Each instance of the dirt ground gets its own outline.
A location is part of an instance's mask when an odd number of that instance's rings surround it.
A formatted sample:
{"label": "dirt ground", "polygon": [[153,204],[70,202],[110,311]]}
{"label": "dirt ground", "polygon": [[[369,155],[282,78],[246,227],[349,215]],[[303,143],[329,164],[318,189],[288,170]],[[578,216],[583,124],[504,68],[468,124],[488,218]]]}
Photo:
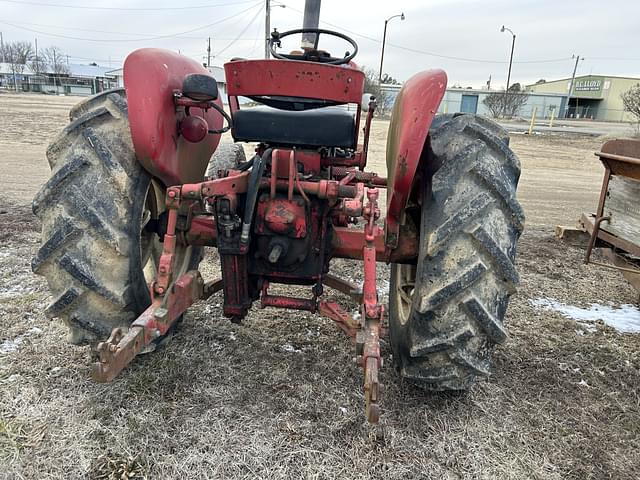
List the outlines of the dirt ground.
{"label": "dirt ground", "polygon": [[[555,224],[573,224],[581,212],[595,210],[602,170],[593,154],[603,140],[584,136],[512,135],[512,145],[523,165],[519,195],[527,216],[527,227],[519,245],[518,268],[522,282],[506,313],[510,338],[495,353],[495,373],[465,394],[428,394],[399,379],[392,368],[389,347],[385,346],[383,413],[380,427],[370,427],[363,421],[360,371],[351,363],[352,346],[329,320],[310,314],[253,309],[244,325],[233,325],[222,317],[220,294],[190,309],[182,327],[167,348],[137,359],[112,385],[97,385],[89,379],[89,350],[64,343],[65,330],[57,321],[48,322],[42,313],[50,299],[45,280],[32,274],[29,261],[39,247],[39,226],[30,211],[30,200],[49,174],[44,154],[47,142],[64,124],[74,98],[0,94],[0,298],[0,479],[82,478],[216,478],[555,479],[635,479],[640,477],[640,335],[619,333],[600,322],[592,329],[553,312],[536,310],[529,301],[544,297],[582,307],[591,304],[637,304],[638,296],[616,272],[582,264],[583,249],[557,242],[552,235]],[[375,121],[371,155],[373,165],[384,165],[385,121]],[[357,263],[335,262],[340,275],[359,279]],[[209,255],[209,270],[216,268],[214,255]]]}

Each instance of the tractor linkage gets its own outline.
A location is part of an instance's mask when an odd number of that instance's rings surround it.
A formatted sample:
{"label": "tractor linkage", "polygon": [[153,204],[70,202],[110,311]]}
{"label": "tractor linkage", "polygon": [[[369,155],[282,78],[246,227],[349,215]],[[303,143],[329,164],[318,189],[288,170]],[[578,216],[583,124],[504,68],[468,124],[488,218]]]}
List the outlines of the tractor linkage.
{"label": "tractor linkage", "polygon": [[[302,205],[314,196],[327,202],[331,209],[321,215],[321,246],[327,234],[328,214],[343,219],[343,223],[356,223],[358,218],[364,219],[364,229],[359,232],[353,228],[334,226],[331,241],[333,256],[362,258],[364,265],[364,283],[361,291],[352,283],[320,270],[311,300],[268,294],[269,282],[264,278],[258,290],[262,308],[267,306],[316,312],[333,320],[355,343],[355,363],[364,370],[364,389],[366,417],[372,424],[379,420],[380,383],[379,371],[382,366],[380,338],[383,333],[384,306],[379,303],[376,282],[376,262],[390,258],[384,244],[383,231],[376,223],[380,216],[378,186],[386,186],[386,179],[349,167],[334,167],[333,177],[340,179],[308,181],[302,179],[298,168],[298,155],[304,162],[306,154],[295,149],[265,149],[259,146],[250,171],[246,165],[226,171],[224,177],[193,184],[169,187],[166,194],[167,226],[155,281],[150,284],[151,304],[131,325],[126,332],[121,328],[114,329],[108,339],[97,346],[98,359],[93,368],[93,378],[100,382],[111,382],[133,359],[155,340],[166,335],[189,306],[221,290],[225,291],[225,315],[237,322],[248,312],[247,292],[240,291],[247,280],[234,281],[240,271],[246,275],[251,224],[242,221],[236,213],[239,194],[246,194],[247,204],[259,197],[257,211],[263,217],[270,214],[261,210],[260,200],[282,201],[281,217],[274,222],[291,223],[291,205]],[[198,270],[189,271],[179,278],[173,278],[177,243],[196,246],[217,246],[220,252],[223,278],[205,283]],[[341,291],[361,304],[361,314],[358,321],[336,302],[317,299],[323,293],[323,284]],[[269,161],[271,166],[271,177],[256,178],[265,167],[259,163]],[[365,129],[366,139],[375,105],[372,100]],[[277,247],[270,250],[270,260],[275,263],[280,252]],[[254,211],[249,204],[244,210]],[[286,191],[286,198],[278,194]]]}

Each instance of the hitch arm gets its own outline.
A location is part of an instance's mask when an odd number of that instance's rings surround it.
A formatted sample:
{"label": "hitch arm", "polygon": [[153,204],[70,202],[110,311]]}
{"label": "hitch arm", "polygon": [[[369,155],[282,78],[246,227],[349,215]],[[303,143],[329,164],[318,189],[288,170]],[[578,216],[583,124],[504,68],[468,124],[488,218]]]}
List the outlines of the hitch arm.
{"label": "hitch arm", "polygon": [[369,423],[377,423],[380,415],[380,394],[382,386],[379,381],[379,372],[383,362],[380,350],[380,340],[384,308],[378,301],[376,278],[376,255],[375,240],[381,233],[375,222],[381,216],[377,205],[378,191],[375,187],[367,190],[368,203],[364,208],[363,216],[365,220],[365,244],[363,248],[364,272],[363,297],[362,309],[363,317],[362,329],[358,333],[356,337],[356,363],[364,369],[365,414]]}
{"label": "hitch arm", "polygon": [[198,271],[190,271],[178,279],[167,294],[162,297],[158,297],[131,325],[125,334],[122,328],[115,328],[107,340],[98,344],[97,349],[99,359],[93,366],[93,378],[98,382],[104,383],[112,381],[142,350],[154,340],[167,333],[171,327],[190,305],[199,299],[212,294],[218,284],[207,284],[206,288]]}

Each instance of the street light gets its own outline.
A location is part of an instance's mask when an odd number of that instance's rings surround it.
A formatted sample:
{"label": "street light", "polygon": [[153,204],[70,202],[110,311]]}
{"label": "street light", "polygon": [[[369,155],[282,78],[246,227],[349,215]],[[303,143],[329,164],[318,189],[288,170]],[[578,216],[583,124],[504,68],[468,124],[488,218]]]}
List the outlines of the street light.
{"label": "street light", "polygon": [[515,44],[516,36],[513,31],[503,25],[500,30],[503,34],[507,30],[512,36],[512,42],[508,72],[507,84],[506,86],[504,100],[505,100],[503,108],[503,116],[505,115],[506,107],[506,103],[509,87],[511,71]]}
{"label": "street light", "polygon": [[388,22],[394,18],[400,18],[401,20],[405,20],[405,16],[403,12],[402,14],[392,16],[385,20],[383,39],[382,46],[380,65],[379,76],[379,83],[382,84],[382,75],[384,55],[386,39],[387,26]]}

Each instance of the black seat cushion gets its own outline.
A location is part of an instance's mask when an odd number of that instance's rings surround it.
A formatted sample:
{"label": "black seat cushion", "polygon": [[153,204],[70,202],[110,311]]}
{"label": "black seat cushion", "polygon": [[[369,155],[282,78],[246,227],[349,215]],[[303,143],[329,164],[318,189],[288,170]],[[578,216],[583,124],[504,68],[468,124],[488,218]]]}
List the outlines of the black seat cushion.
{"label": "black seat cushion", "polygon": [[353,114],[340,107],[328,107],[311,110],[297,111],[281,110],[264,106],[251,108],[247,108],[236,111],[233,117],[233,126],[232,133],[235,141],[250,141],[263,142],[272,146],[327,147],[355,148],[355,118]]}

